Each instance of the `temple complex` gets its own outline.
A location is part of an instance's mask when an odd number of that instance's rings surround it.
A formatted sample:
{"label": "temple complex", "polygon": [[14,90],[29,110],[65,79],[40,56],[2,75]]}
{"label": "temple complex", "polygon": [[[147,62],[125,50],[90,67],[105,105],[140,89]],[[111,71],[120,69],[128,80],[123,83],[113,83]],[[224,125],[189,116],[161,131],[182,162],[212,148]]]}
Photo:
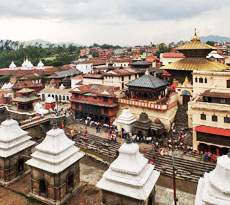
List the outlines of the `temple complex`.
{"label": "temple complex", "polygon": [[122,113],[116,120],[116,124],[119,131],[123,128],[126,132],[133,132],[133,127],[136,120],[134,116],[130,111],[129,109],[123,109]]}
{"label": "temple complex", "polygon": [[35,90],[27,88],[23,88],[23,89],[17,92],[18,97],[14,98],[13,100],[16,104],[17,108],[23,110],[33,110],[34,107],[33,104],[38,101],[39,98],[36,95]]}
{"label": "temple complex", "polygon": [[18,179],[25,174],[29,172],[28,166],[25,166],[25,160],[27,160],[25,157],[30,155],[32,147],[35,143],[36,142],[31,141],[31,137],[27,135],[27,132],[22,130],[16,120],[10,119],[9,116],[6,120],[1,123],[0,132],[0,184],[5,185],[7,185],[13,182]]}
{"label": "temple complex", "polygon": [[173,92],[172,94],[168,94],[168,90],[167,89],[168,83],[158,78],[151,75],[147,68],[145,75],[142,76],[126,84],[128,88],[126,92],[126,96],[118,99],[120,105],[119,109],[118,114],[120,114],[124,108],[129,108],[131,112],[137,120],[142,112],[148,113],[149,118],[153,120],[159,118],[164,125],[166,129],[170,129],[171,123],[173,122],[177,109],[177,93]]}
{"label": "temple complex", "polygon": [[71,91],[72,95],[72,98],[70,99],[72,108],[72,112],[73,112],[76,118],[81,118],[92,117],[93,121],[100,121],[108,124],[112,124],[116,117],[116,116],[118,105],[116,98],[115,92],[119,90],[119,87],[115,87],[96,84],[88,84],[90,85],[85,85],[77,87]]}
{"label": "temple complex", "polygon": [[64,204],[75,192],[79,188],[80,182],[80,159],[84,156],[75,145],[74,141],[70,140],[65,134],[64,130],[60,129],[54,124],[54,128],[47,132],[45,139],[36,147],[31,159],[26,162],[31,168],[31,185],[30,196],[31,196],[43,202],[50,204]]}
{"label": "temple complex", "polygon": [[179,82],[183,82],[186,76],[187,76],[190,81],[192,80],[192,73],[194,70],[215,71],[223,71],[227,69],[229,67],[226,65],[206,58],[206,57],[211,51],[216,50],[216,48],[209,45],[201,42],[197,35],[195,30],[195,34],[192,40],[189,42],[176,48],[176,50],[184,54],[185,58],[161,67],[161,69],[163,69],[167,71],[171,74],[172,74],[172,78],[176,78]]}
{"label": "temple complex", "polygon": [[148,117],[148,114],[144,112],[143,111],[140,115],[139,119],[135,122],[134,127],[134,133],[138,136],[142,138],[143,137],[150,136],[150,129],[152,122]]}
{"label": "temple complex", "polygon": [[217,159],[217,161],[216,168],[212,171],[210,173],[206,173],[205,172],[204,177],[200,178],[200,179],[198,183],[195,202],[195,205],[211,205],[215,204],[222,205],[229,205],[230,203],[230,184],[229,180],[230,174],[230,153],[227,155],[222,156]]}
{"label": "temple complex", "polygon": [[160,173],[154,169],[154,165],[148,164],[148,159],[144,158],[142,154],[140,154],[139,150],[139,146],[135,143],[134,143],[128,138],[127,142],[122,145],[119,150],[119,155],[117,159],[111,164],[109,168],[104,174],[101,180],[97,184],[98,188],[102,189],[103,196],[102,203],[112,205],[118,204],[135,205],[153,205],[155,202],[155,192],[154,187],[159,177]]}

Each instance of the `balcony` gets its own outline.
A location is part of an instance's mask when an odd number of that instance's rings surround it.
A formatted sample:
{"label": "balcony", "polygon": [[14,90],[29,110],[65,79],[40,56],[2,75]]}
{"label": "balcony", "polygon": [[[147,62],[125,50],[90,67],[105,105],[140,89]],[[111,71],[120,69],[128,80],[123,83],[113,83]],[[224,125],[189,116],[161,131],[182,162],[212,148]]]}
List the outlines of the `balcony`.
{"label": "balcony", "polygon": [[126,105],[132,106],[149,109],[152,110],[162,111],[166,111],[176,106],[177,106],[177,95],[178,94],[174,93],[165,98],[162,98],[156,101],[141,100],[129,99],[121,99],[123,98],[118,99],[118,103]]}

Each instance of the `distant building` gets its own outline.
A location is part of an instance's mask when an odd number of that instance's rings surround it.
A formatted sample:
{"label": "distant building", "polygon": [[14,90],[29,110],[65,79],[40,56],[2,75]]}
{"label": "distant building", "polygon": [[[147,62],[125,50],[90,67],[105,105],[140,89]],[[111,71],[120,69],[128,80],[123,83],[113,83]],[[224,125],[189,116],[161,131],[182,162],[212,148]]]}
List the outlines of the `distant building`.
{"label": "distant building", "polygon": [[71,101],[72,111],[76,118],[81,118],[92,117],[93,121],[101,121],[108,124],[112,124],[116,117],[118,106],[115,93],[115,92],[120,89],[116,87],[94,84],[90,84],[88,85],[84,85],[77,87],[71,91],[72,95]]}
{"label": "distant building", "polygon": [[178,53],[172,52],[170,53],[161,53],[160,56],[160,62],[161,66],[165,66],[174,62],[184,59],[185,57],[183,53]]}
{"label": "distant building", "polygon": [[125,69],[117,69],[106,72],[103,74],[104,80],[104,85],[111,86],[115,86],[120,88],[121,90],[127,88],[126,85],[129,82],[137,78],[138,76],[138,72],[132,69],[128,68],[123,68]]}

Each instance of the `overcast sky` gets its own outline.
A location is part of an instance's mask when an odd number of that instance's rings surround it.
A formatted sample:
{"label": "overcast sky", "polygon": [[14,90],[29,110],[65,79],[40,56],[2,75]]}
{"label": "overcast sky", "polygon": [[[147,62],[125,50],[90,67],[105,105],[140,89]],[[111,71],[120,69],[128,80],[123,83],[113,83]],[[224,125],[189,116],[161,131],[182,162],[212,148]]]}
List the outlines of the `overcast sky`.
{"label": "overcast sky", "polygon": [[24,40],[41,39],[56,42],[65,41],[63,42],[71,41],[85,45],[89,45],[95,42],[100,44],[104,43],[126,45],[133,45],[165,42],[176,42],[180,40],[190,40],[193,35],[195,26],[200,36],[215,35],[230,37],[230,0],[132,0],[11,0],[0,0],[0,39]]}

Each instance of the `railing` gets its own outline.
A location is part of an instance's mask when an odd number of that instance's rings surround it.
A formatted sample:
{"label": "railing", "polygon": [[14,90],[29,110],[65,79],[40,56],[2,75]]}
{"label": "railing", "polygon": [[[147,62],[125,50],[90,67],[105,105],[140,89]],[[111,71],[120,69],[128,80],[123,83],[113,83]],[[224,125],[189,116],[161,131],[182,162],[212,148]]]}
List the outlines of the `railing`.
{"label": "railing", "polygon": [[144,101],[128,99],[118,99],[118,103],[132,106],[145,108],[153,110],[165,111],[170,109],[176,106],[177,106],[177,98],[173,98],[174,94],[172,94],[169,96],[169,100],[165,103],[160,104],[155,102],[148,101]]}

